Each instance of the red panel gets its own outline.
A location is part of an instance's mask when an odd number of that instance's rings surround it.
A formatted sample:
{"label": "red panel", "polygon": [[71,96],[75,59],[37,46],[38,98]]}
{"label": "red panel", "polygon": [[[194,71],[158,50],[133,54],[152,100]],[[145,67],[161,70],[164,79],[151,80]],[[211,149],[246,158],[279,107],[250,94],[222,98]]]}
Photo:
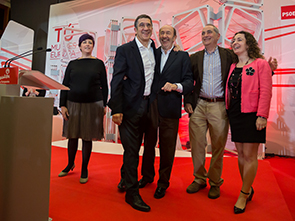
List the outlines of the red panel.
{"label": "red panel", "polygon": [[17,67],[11,67],[9,68],[0,68],[0,84],[18,84],[18,76],[19,68]]}
{"label": "red panel", "polygon": [[289,6],[282,6],[281,9],[281,19],[283,20],[290,19],[294,19],[295,17],[295,5],[291,5]]}

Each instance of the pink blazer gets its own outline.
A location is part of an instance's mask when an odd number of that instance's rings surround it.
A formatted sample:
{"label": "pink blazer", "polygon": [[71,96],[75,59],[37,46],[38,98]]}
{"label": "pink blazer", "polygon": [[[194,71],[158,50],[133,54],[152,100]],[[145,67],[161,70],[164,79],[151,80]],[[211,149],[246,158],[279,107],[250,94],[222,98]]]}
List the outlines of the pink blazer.
{"label": "pink blazer", "polygon": [[[265,59],[258,58],[251,63],[243,67],[242,73],[241,96],[241,113],[257,112],[257,116],[261,116],[267,118],[268,118],[269,114],[270,105],[272,94],[272,72],[268,63]],[[230,70],[227,81],[225,94],[226,106],[227,110],[229,108],[230,98],[230,94],[228,86],[228,82],[232,72],[236,66],[236,64],[232,64]]]}

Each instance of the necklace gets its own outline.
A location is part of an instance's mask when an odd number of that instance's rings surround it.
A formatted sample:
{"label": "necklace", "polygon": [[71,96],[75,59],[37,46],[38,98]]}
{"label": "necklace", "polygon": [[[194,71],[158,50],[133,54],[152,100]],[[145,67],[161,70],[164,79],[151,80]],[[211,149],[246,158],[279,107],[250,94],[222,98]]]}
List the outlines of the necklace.
{"label": "necklace", "polygon": [[247,65],[250,60],[250,57],[244,65],[245,67]]}
{"label": "necklace", "polygon": [[249,62],[251,58],[247,58],[249,59],[244,63],[244,65],[240,67],[242,67],[246,66]]}
{"label": "necklace", "polygon": [[[242,69],[239,74],[238,72],[240,71],[236,67],[232,73],[229,81],[229,87],[231,95],[231,96],[233,99],[237,99],[239,94],[239,90],[240,91],[238,88],[240,84],[242,76]],[[250,57],[243,66],[239,68],[241,69],[248,64],[250,60]],[[236,74],[238,74],[238,77],[236,81],[238,83],[234,84],[235,73]]]}

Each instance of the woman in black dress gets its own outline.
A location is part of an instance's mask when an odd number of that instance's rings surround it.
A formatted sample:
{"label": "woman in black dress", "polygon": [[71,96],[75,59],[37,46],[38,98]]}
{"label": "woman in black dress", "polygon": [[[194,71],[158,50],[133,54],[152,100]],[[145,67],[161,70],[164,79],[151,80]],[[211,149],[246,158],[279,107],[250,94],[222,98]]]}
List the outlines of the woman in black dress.
{"label": "woman in black dress", "polygon": [[243,183],[239,197],[234,207],[234,214],[244,213],[247,202],[252,200],[254,192],[252,185],[256,175],[258,163],[257,157],[258,149],[260,143],[265,143],[267,119],[269,114],[270,105],[272,93],[272,72],[267,61],[264,60],[257,43],[253,35],[247,32],[241,31],[234,35],[231,46],[235,54],[234,62],[231,67],[226,87],[226,103],[231,131],[232,139],[238,152],[238,163],[240,173]]}
{"label": "woman in black dress", "polygon": [[63,84],[69,87],[70,91],[61,91],[60,104],[62,115],[64,119],[63,136],[68,139],[68,164],[64,170],[57,176],[61,177],[66,176],[70,170],[73,170],[75,166],[74,162],[78,146],[78,139],[82,138],[82,165],[80,183],[86,183],[88,180],[88,164],[92,149],[92,140],[98,140],[102,139],[104,135],[103,122],[104,113],[107,100],[108,92],[107,80],[104,62],[92,56],[92,53],[94,45],[94,38],[88,34],[83,34],[79,39],[79,47],[82,54],[80,58],[70,61],[66,69]]}

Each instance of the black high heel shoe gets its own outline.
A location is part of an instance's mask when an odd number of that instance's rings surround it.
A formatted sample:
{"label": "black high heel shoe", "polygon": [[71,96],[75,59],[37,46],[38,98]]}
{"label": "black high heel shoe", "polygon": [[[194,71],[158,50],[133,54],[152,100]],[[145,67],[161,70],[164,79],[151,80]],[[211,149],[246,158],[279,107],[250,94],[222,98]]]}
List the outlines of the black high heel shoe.
{"label": "black high heel shoe", "polygon": [[248,198],[247,197],[247,201],[251,201],[253,197],[254,193],[254,190],[252,186],[251,187],[251,192]]}
{"label": "black high heel shoe", "polygon": [[[250,197],[252,194],[251,201],[252,199],[253,196],[252,191],[250,196],[250,193],[246,193],[241,190],[241,194],[242,193],[245,195],[249,195],[246,201],[244,208],[242,209],[235,206],[234,207],[234,213],[236,214],[240,214],[245,212],[246,206],[248,201],[250,201],[249,199]],[[254,191],[253,192],[254,194]]]}
{"label": "black high heel shoe", "polygon": [[75,167],[75,163],[70,169],[69,171],[64,171],[64,170],[59,173],[58,176],[61,177],[68,175],[68,173],[71,169],[72,172]]}

